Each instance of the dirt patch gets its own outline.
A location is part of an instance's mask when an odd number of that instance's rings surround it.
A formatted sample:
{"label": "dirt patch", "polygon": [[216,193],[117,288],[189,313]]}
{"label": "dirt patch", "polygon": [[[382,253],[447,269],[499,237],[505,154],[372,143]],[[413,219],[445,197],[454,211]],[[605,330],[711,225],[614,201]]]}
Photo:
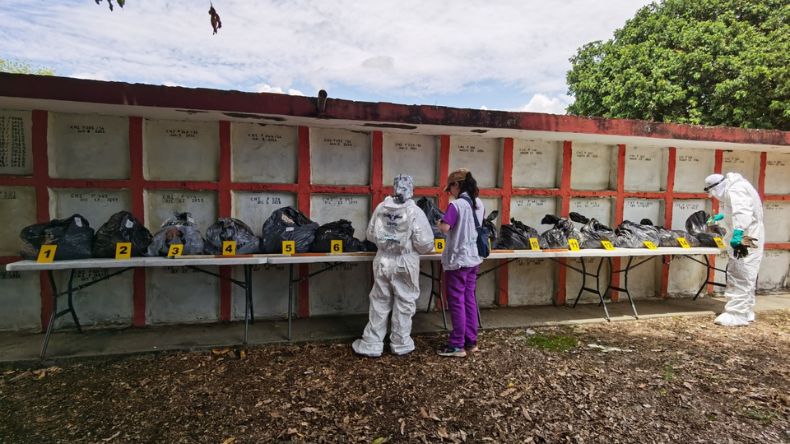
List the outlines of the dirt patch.
{"label": "dirt patch", "polygon": [[484,331],[479,342],[483,351],[463,359],[438,357],[434,350],[443,344],[444,335],[417,337],[417,351],[406,357],[359,358],[352,354],[348,342],[217,350],[201,353],[173,353],[100,360],[84,360],[35,370],[17,369],[6,371],[0,380],[0,442],[19,443],[64,442],[101,442],[236,443],[283,441],[314,442],[636,442],[730,442],[777,443],[790,441],[790,310],[762,314],[750,327],[731,329],[717,327],[706,317],[657,319],[562,328],[549,328]]}

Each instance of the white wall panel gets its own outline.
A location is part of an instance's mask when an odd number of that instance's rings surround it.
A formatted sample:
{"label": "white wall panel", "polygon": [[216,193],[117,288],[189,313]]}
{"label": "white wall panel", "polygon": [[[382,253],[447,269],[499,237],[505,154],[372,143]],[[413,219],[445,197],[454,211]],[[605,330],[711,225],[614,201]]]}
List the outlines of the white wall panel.
{"label": "white wall panel", "polygon": [[33,170],[32,145],[32,113],[28,111],[0,110],[0,175],[31,175]]}
{"label": "white wall panel", "polygon": [[715,161],[715,150],[676,149],[676,165],[674,181],[674,192],[681,192],[702,193],[704,186],[704,178],[713,173]]}
{"label": "white wall panel", "polygon": [[752,151],[724,151],[722,158],[722,175],[731,172],[738,172],[756,188],[758,183],[757,179],[759,174],[760,153]]}
{"label": "white wall panel", "polygon": [[769,201],[764,203],[764,222],[766,233],[766,242],[790,242],[790,202]]}
{"label": "white wall panel", "polygon": [[23,243],[20,238],[20,233],[23,228],[37,222],[36,213],[35,187],[20,187],[0,186],[0,212],[3,222],[0,226],[0,256],[13,256],[18,255]]}
{"label": "white wall panel", "polygon": [[572,148],[571,187],[577,190],[606,190],[612,188],[610,185],[612,176],[615,172],[612,164],[616,147],[615,146],[585,143],[573,143]]}
{"label": "white wall panel", "polygon": [[144,131],[144,176],[150,180],[179,180],[214,181],[218,180],[219,162],[219,122],[214,122],[145,120]]}
{"label": "white wall panel", "polygon": [[667,149],[663,148],[653,147],[626,146],[625,164],[624,185],[625,190],[630,191],[658,191],[666,188],[667,166]]}
{"label": "white wall panel", "polygon": [[[555,215],[559,213],[559,206],[556,198],[552,197],[512,197],[510,213],[512,217],[534,228],[541,233],[551,227],[548,225],[541,225],[541,221],[545,215],[550,214]],[[502,223],[510,223],[510,221],[502,221]]]}
{"label": "white wall panel", "polygon": [[770,290],[787,289],[790,285],[790,251],[766,250],[761,265],[758,278],[758,289],[763,290]]}
{"label": "white wall panel", "polygon": [[513,151],[513,168],[512,181],[513,187],[540,188],[558,188],[561,174],[562,142],[515,139]]}
{"label": "white wall panel", "polygon": [[[148,324],[188,323],[203,322],[216,322],[219,318],[219,282],[216,277],[183,267],[168,267],[147,269],[146,288],[146,316]],[[209,272],[218,273],[217,267],[205,267]]]}
{"label": "white wall panel", "polygon": [[765,184],[765,194],[790,194],[790,153],[768,153],[766,159]]}
{"label": "white wall panel", "polygon": [[449,172],[462,168],[470,169],[480,188],[495,188],[499,182],[499,170],[502,139],[497,139],[453,136],[450,143],[449,162]]}
{"label": "white wall panel", "polygon": [[297,183],[297,157],[298,147],[297,128],[284,126],[246,123],[232,123],[232,180],[236,182],[283,183]]}
{"label": "white wall panel", "polygon": [[[253,306],[255,319],[279,318],[281,319],[287,316],[289,286],[288,281],[288,265],[262,265],[252,267]],[[243,320],[245,307],[245,290],[233,284],[232,289],[232,320]],[[244,280],[243,270],[239,267],[233,267],[234,278],[238,280]]]}
{"label": "white wall panel", "polygon": [[570,202],[570,212],[576,212],[581,214],[588,218],[594,218],[605,225],[611,225],[614,219],[613,216],[613,201],[609,198],[573,198]]}
{"label": "white wall panel", "polygon": [[390,134],[384,133],[383,138],[383,186],[392,186],[394,177],[401,173],[412,176],[416,187],[429,187],[437,185],[439,142],[439,138],[432,136],[397,134]]}
{"label": "white wall panel", "polygon": [[99,228],[114,214],[120,211],[131,209],[131,198],[128,190],[69,189],[49,189],[50,203],[50,218],[59,219],[69,217],[74,214],[81,214],[95,231]]}
{"label": "white wall panel", "polygon": [[0,270],[0,304],[3,308],[0,312],[0,331],[40,330],[41,326],[40,316],[41,312],[40,281],[38,273],[28,272],[6,272],[3,266]]}
{"label": "white wall panel", "polygon": [[154,191],[146,191],[144,196],[146,225],[154,235],[159,230],[162,224],[176,213],[189,212],[193,218],[201,234],[205,234],[205,230],[217,220],[217,197],[214,191],[188,191],[166,190],[156,190]]}
{"label": "white wall panel", "polygon": [[351,221],[355,230],[354,237],[364,240],[368,222],[370,217],[370,196],[328,195],[313,195],[311,198],[311,219],[321,225],[343,219]]}
{"label": "white wall panel", "polygon": [[126,179],[130,177],[129,117],[50,113],[48,119],[49,128],[47,141],[48,147],[49,173],[51,177],[81,179]]}
{"label": "white wall panel", "polygon": [[371,162],[371,138],[369,134],[354,131],[331,129],[320,129],[312,128],[310,132],[310,146],[311,178],[312,184],[337,185],[366,185],[370,184]]}

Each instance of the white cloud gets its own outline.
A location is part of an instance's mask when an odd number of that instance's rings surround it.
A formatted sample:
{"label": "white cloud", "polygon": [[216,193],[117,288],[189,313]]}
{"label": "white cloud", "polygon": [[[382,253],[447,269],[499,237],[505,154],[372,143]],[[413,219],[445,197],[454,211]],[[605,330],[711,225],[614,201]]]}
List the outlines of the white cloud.
{"label": "white cloud", "polygon": [[265,83],[254,86],[255,92],[272,93],[284,94],[300,96],[306,95],[297,89],[289,88],[286,90],[280,87],[276,87]]}
{"label": "white cloud", "polygon": [[[539,0],[503,0],[492,3],[463,0],[412,0],[361,2],[357,0],[258,0],[224,0],[215,6],[224,26],[213,36],[205,4],[191,0],[169,0],[165,2],[133,1],[111,13],[107,7],[83,0],[1,0],[0,13],[5,19],[0,32],[0,53],[4,57],[53,68],[58,75],[85,75],[111,80],[160,84],[167,81],[178,85],[255,91],[262,85],[282,85],[280,91],[350,90],[382,97],[414,95],[430,103],[438,96],[463,96],[469,86],[481,82],[502,86],[510,97],[493,97],[485,103],[495,109],[513,106],[512,91],[519,91],[527,97],[539,92],[553,98],[565,92],[565,72],[571,67],[568,60],[583,43],[607,38],[649,0],[568,0],[556,3]],[[478,106],[479,99],[470,99],[468,106]]]}
{"label": "white cloud", "polygon": [[565,95],[561,95],[550,97],[539,93],[534,95],[528,103],[518,110],[519,111],[544,113],[555,114],[565,114],[565,110],[573,101],[572,97]]}

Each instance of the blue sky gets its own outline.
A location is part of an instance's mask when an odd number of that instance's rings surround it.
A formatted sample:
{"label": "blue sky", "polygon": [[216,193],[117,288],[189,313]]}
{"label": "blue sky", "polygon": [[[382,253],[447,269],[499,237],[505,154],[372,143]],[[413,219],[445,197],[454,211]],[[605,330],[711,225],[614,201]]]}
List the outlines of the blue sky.
{"label": "blue sky", "polygon": [[0,0],[0,58],[54,69],[57,75],[102,80],[311,95],[325,88],[331,97],[353,100],[505,110],[562,113],[570,100],[564,78],[576,49],[589,41],[607,39],[649,1],[639,0],[508,0],[496,1],[442,0],[357,1],[345,0],[212,0],[224,26],[212,36],[207,0],[127,0],[125,7],[111,12],[104,1],[99,6],[92,0]]}

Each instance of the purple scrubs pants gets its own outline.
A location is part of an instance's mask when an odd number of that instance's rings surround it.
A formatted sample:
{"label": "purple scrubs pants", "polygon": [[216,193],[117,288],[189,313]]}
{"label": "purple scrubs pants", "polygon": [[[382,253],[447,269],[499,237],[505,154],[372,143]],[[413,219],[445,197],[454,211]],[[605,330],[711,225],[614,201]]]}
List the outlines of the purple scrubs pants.
{"label": "purple scrubs pants", "polygon": [[445,272],[445,293],[452,320],[452,330],[448,342],[449,346],[458,348],[469,347],[477,344],[477,333],[478,329],[477,306],[475,295],[477,273],[480,266],[473,266]]}

